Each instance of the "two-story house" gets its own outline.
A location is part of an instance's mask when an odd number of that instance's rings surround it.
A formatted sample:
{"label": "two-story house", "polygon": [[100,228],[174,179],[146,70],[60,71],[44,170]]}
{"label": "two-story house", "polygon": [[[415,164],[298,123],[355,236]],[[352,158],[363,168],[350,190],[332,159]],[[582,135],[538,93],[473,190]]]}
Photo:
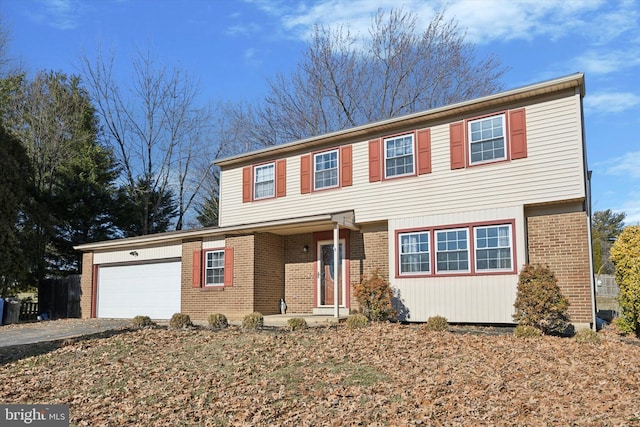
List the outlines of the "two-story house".
{"label": "two-story house", "polygon": [[573,324],[587,326],[595,321],[590,239],[589,190],[582,108],[584,74],[572,75],[438,108],[234,156],[217,162],[221,170],[219,227],[179,231],[83,245],[82,310],[83,317],[132,317],[139,314],[164,319],[179,311],[201,320],[216,312],[235,319],[255,310],[266,315],[278,313],[280,300],[285,299],[290,313],[344,314],[357,307],[351,286],[376,269],[390,281],[401,321],[425,321],[433,315],[443,315],[451,322],[512,324],[519,269],[526,263],[547,265],[556,273],[562,293],[570,300],[569,313]]}

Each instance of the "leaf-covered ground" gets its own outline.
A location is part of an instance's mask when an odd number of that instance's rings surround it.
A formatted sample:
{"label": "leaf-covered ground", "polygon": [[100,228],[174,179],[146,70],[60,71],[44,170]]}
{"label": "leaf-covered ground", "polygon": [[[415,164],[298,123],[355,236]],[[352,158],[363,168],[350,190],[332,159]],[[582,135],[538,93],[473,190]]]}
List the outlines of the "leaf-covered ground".
{"label": "leaf-covered ground", "polygon": [[419,327],[393,324],[380,324],[353,331],[342,326],[291,332],[283,330],[244,331],[234,326],[223,331],[150,329],[125,332],[110,337],[76,341],[41,355],[25,357],[0,366],[0,393],[2,403],[69,403],[72,425],[90,426],[235,425],[259,426],[274,425],[342,426],[349,425],[431,425],[562,426],[577,425],[613,426],[640,425],[640,347],[620,340],[615,334],[603,335],[601,344],[580,344],[573,339],[548,337],[524,339],[508,335],[498,336],[426,332]]}

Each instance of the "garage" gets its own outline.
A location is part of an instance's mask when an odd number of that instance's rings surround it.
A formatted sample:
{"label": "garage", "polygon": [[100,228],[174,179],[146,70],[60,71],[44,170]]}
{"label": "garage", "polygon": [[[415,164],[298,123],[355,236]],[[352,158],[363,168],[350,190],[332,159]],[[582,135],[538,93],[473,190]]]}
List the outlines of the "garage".
{"label": "garage", "polygon": [[180,312],[181,262],[174,259],[161,262],[155,261],[150,263],[107,266],[99,266],[98,273],[96,312],[96,316],[102,318],[132,318],[138,315],[146,315],[153,319],[169,319],[175,313]]}

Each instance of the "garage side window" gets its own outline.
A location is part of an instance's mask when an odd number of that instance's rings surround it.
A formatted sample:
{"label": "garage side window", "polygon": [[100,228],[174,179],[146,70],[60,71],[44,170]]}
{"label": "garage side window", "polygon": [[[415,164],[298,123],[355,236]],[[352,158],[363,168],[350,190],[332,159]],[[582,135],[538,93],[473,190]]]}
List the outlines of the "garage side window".
{"label": "garage side window", "polygon": [[216,251],[210,251],[205,253],[205,286],[224,286],[224,250],[218,250]]}

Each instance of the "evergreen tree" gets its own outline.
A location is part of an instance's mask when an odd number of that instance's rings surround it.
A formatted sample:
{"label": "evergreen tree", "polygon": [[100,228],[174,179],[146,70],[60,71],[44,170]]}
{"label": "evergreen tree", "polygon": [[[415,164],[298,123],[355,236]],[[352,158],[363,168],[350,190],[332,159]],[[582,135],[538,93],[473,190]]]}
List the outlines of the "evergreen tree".
{"label": "evergreen tree", "polygon": [[27,202],[31,194],[32,188],[30,187],[32,175],[29,160],[25,151],[19,140],[9,133],[0,124],[0,297],[5,297],[29,286],[28,277],[29,267],[24,249],[24,235],[20,232],[23,228],[21,221],[29,204]]}

